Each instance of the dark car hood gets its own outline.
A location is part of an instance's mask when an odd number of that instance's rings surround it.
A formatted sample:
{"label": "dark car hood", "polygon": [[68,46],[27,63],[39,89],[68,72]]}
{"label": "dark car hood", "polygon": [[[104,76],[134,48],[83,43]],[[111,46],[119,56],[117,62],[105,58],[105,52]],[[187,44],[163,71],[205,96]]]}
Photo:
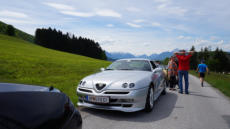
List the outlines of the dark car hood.
{"label": "dark car hood", "polygon": [[[3,92],[27,92],[38,91],[42,91],[40,92],[45,91],[50,91],[49,88],[49,87],[38,86],[30,85],[21,84],[5,83],[0,83],[0,93]],[[59,90],[54,88],[52,91],[53,92],[60,92]]]}
{"label": "dark car hood", "polygon": [[0,118],[6,118],[9,120],[17,123],[24,126],[25,128],[38,129],[42,128],[43,129],[50,129],[51,126],[54,129],[60,129],[65,123],[69,118],[74,111],[74,107],[68,97],[64,93],[60,92],[50,92],[48,87],[25,85],[18,84],[0,83]]}

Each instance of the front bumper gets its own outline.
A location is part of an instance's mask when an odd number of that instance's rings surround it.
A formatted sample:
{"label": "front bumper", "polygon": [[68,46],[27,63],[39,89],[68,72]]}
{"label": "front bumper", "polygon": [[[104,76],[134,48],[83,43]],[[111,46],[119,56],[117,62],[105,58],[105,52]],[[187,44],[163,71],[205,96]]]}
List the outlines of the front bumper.
{"label": "front bumper", "polygon": [[[145,108],[146,99],[148,90],[148,87],[147,87],[139,89],[127,91],[111,90],[107,90],[100,93],[96,93],[93,89],[77,88],[78,102],[78,106],[82,106],[91,108],[109,110],[114,110],[126,112],[133,112],[141,110]],[[91,102],[86,100],[86,96],[104,96],[109,97],[109,103],[104,104]]]}

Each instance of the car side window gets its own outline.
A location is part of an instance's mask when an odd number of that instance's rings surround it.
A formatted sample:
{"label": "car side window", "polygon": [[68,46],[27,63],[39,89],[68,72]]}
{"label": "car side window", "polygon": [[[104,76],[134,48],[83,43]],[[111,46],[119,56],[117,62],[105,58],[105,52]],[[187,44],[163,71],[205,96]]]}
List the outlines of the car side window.
{"label": "car side window", "polygon": [[156,67],[155,63],[152,61],[150,61],[152,68],[155,69]]}

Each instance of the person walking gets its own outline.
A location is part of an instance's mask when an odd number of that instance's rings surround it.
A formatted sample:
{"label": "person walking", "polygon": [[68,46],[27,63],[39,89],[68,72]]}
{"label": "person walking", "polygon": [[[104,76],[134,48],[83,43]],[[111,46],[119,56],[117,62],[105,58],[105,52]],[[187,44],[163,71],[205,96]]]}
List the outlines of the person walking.
{"label": "person walking", "polygon": [[175,61],[175,57],[173,55],[170,59],[169,63],[168,64],[168,72],[169,86],[170,86],[169,90],[175,90],[176,79],[177,73],[177,65]]}
{"label": "person walking", "polygon": [[189,64],[190,66],[190,59],[194,52],[193,51],[187,52],[184,50],[179,51],[181,52],[176,52],[174,53],[176,56],[178,60],[179,64],[178,74],[179,78],[179,89],[180,87],[179,93],[183,94],[183,85],[182,83],[183,81],[182,80],[184,76],[185,84],[185,94],[189,94],[188,87],[189,89],[189,85],[188,70],[190,69]]}
{"label": "person walking", "polygon": [[202,60],[200,64],[198,66],[196,71],[199,72],[200,82],[201,80],[201,85],[203,88],[204,77],[205,79],[205,73],[207,72],[209,75],[209,70],[207,66],[204,62],[204,60]]}

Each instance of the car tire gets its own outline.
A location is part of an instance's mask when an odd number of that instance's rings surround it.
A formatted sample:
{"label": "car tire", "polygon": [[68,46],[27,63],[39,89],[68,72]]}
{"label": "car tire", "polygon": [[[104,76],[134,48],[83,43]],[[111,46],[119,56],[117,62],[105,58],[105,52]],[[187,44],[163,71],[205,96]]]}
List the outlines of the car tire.
{"label": "car tire", "polygon": [[154,90],[153,86],[150,86],[148,92],[146,100],[145,111],[147,112],[151,112],[153,110],[154,104]]}

